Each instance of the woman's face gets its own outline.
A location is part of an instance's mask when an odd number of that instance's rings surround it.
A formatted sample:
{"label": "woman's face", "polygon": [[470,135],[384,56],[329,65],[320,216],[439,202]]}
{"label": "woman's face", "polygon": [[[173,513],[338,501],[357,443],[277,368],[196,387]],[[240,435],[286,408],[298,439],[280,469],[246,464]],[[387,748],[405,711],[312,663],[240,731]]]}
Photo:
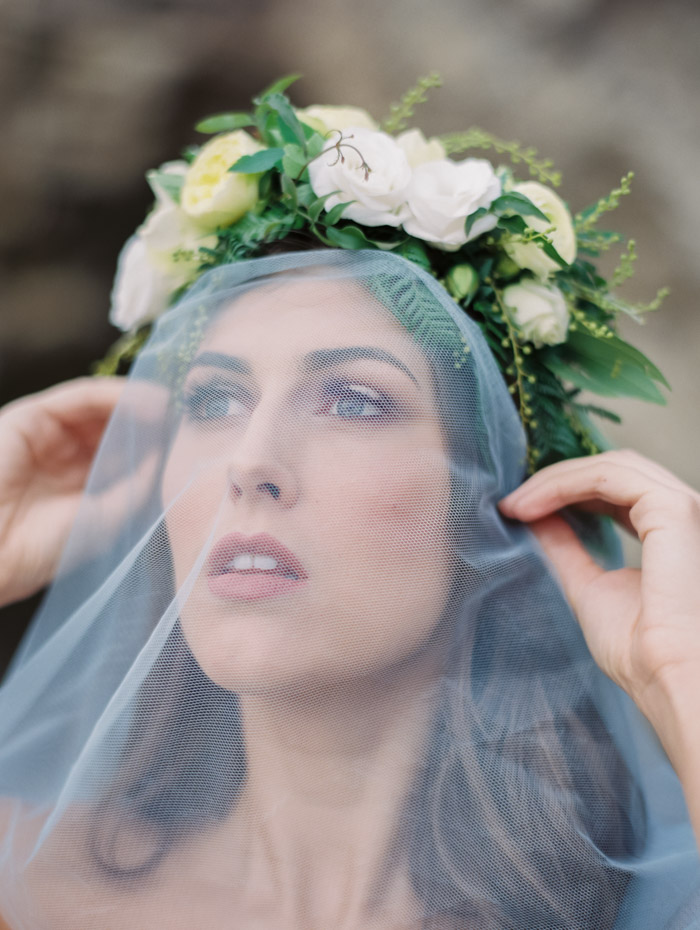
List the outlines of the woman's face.
{"label": "woman's face", "polygon": [[357,284],[297,277],[247,293],[219,313],[205,335],[184,384],[185,410],[165,468],[162,488],[177,587],[185,585],[180,617],[184,634],[203,671],[222,687],[243,692],[357,679],[407,659],[418,651],[443,614],[450,587],[448,544],[449,478],[447,449],[437,409],[430,369],[417,345],[395,319]]}

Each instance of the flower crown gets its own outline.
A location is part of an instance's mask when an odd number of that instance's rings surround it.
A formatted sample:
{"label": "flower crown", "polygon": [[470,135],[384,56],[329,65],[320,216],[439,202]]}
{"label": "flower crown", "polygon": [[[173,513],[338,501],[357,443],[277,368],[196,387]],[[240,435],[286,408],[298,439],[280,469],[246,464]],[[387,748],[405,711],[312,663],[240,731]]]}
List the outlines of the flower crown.
{"label": "flower crown", "polygon": [[[208,268],[266,254],[275,242],[292,249],[303,243],[346,249],[389,249],[429,271],[479,325],[505,377],[527,433],[531,471],[560,459],[598,452],[603,443],[590,419],[590,413],[618,422],[616,414],[580,399],[581,389],[606,397],[631,396],[661,404],[666,403],[658,383],[669,387],[659,369],[615,332],[616,317],[622,312],[641,322],[645,313],[657,309],[668,292],[663,288],[649,305],[631,305],[613,293],[590,260],[615,244],[623,243],[623,254],[610,282],[614,288],[631,276],[636,256],[634,240],[598,228],[598,221],[630,191],[631,173],[609,195],[573,217],[554,189],[561,181],[551,162],[514,142],[504,142],[477,128],[427,140],[419,129],[406,128],[415,108],[441,80],[431,74],[403,97],[380,127],[366,111],[352,107],[314,106],[295,110],[285,92],[297,77],[282,78],[255,99],[251,113],[224,113],[204,120],[195,128],[213,138],[147,175],[156,204],[120,255],[112,299],[111,322],[126,332],[96,369],[100,374],[121,370],[137,355],[154,321]],[[491,150],[528,170],[531,180],[518,180],[509,165],[496,166],[481,158],[450,158],[471,149]]]}

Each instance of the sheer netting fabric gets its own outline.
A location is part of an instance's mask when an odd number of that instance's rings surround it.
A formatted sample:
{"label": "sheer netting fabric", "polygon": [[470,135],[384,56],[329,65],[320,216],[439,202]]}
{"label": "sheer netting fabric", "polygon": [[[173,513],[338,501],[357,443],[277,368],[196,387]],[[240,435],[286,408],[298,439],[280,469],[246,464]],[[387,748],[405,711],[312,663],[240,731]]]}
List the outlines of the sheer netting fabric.
{"label": "sheer netting fabric", "polygon": [[655,930],[700,927],[700,866],[679,782],[644,718],[594,664],[557,582],[529,530],[501,518],[496,502],[524,478],[526,449],[517,411],[481,332],[431,276],[392,253],[319,251],[268,257],[212,269],[159,322],[136,363],[100,448],[59,572],[0,690],[0,912],[15,930],[408,930]]}

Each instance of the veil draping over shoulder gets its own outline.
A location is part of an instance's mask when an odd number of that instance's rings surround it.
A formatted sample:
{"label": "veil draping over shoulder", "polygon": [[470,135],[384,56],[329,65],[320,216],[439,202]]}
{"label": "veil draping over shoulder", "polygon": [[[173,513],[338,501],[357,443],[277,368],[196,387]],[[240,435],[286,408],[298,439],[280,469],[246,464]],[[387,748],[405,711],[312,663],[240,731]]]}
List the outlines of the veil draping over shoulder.
{"label": "veil draping over shoulder", "polygon": [[256,259],[211,270],[161,319],[137,361],[102,444],[60,570],[0,692],[0,914],[21,930],[135,930],[148,927],[260,930],[397,930],[401,928],[559,930],[698,928],[698,858],[679,783],[645,720],[594,664],[559,588],[529,530],[501,519],[495,504],[525,475],[525,441],[515,408],[480,331],[430,275],[391,253],[319,251]]}

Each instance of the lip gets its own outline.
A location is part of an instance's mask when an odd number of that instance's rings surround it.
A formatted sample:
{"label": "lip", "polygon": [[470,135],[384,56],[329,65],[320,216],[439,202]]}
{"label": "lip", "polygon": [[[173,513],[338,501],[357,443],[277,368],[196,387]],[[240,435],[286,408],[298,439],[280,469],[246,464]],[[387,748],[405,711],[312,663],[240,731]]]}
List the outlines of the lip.
{"label": "lip", "polygon": [[[235,533],[223,537],[214,547],[207,561],[207,580],[210,591],[217,597],[241,600],[254,600],[291,593],[306,583],[307,575],[303,566],[294,554],[275,538],[267,534],[246,535]],[[226,566],[238,555],[244,553],[272,557],[278,562],[275,571],[261,570],[226,571]]]}

